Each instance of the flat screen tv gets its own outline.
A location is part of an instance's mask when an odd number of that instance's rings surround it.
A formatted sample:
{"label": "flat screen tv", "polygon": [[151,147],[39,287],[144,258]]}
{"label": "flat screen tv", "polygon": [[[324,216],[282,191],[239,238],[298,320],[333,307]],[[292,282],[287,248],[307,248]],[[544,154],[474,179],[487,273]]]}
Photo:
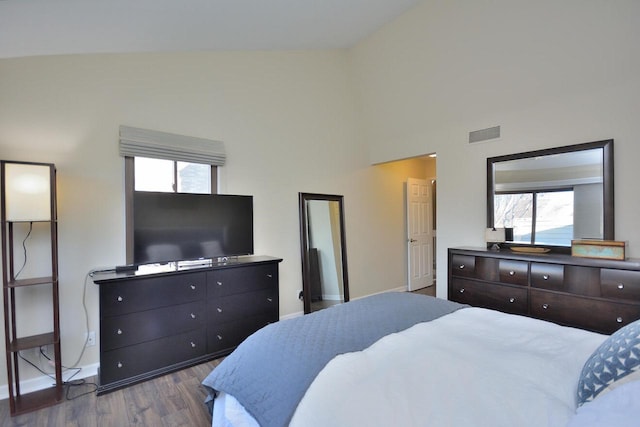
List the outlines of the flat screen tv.
{"label": "flat screen tv", "polygon": [[253,254],[253,196],[171,193],[149,192],[135,192],[133,204],[134,217],[133,222],[134,263],[139,264],[215,258]]}

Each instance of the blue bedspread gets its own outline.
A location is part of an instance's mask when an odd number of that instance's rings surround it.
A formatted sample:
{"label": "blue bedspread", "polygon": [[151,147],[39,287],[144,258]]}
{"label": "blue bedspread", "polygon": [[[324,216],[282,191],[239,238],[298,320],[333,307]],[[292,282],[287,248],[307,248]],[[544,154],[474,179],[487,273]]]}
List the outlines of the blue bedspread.
{"label": "blue bedspread", "polygon": [[337,355],[365,349],[385,335],[401,331],[421,322],[429,321],[465,306],[460,304],[427,296],[402,292],[393,292],[371,296],[300,317],[271,324],[251,335],[204,380],[203,384],[211,390],[212,394],[207,400],[210,404],[217,391],[223,391],[235,397],[262,427],[287,425],[310,384],[327,363]]}

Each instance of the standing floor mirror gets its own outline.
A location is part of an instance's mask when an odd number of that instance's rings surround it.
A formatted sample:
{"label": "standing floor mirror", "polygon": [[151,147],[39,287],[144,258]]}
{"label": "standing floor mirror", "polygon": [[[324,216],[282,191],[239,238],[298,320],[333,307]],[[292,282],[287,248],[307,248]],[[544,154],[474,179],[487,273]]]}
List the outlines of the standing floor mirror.
{"label": "standing floor mirror", "polygon": [[344,223],[343,196],[336,195],[305,193],[299,193],[299,206],[304,310],[305,314],[345,302],[349,301],[348,279]]}

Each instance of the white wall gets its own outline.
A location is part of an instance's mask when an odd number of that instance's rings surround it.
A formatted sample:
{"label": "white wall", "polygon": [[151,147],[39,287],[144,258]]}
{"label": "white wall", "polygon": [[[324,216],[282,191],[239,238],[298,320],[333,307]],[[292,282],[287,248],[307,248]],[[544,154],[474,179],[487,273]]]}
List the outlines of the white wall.
{"label": "white wall", "polygon": [[[370,144],[370,160],[375,163],[432,152],[438,153],[438,201],[437,295],[446,296],[446,248],[463,245],[483,245],[486,210],[485,170],[487,157],[550,147],[615,138],[615,177],[616,239],[629,241],[630,256],[640,257],[640,229],[636,226],[640,203],[635,184],[640,178],[636,162],[640,155],[638,109],[640,94],[640,51],[637,46],[640,35],[637,19],[640,14],[640,2],[631,0],[610,2],[597,0],[537,1],[489,0],[427,0],[367,39],[353,50],[354,75],[358,75],[357,86],[358,101],[365,137]],[[499,140],[471,145],[467,143],[468,131],[501,125],[503,135]]]}
{"label": "white wall", "polygon": [[[225,141],[229,161],[221,170],[221,192],[254,195],[255,252],[284,258],[280,266],[280,314],[285,317],[302,311],[302,303],[295,297],[302,287],[299,238],[298,191],[345,195],[347,245],[352,298],[404,285],[401,265],[378,274],[375,259],[385,256],[385,229],[402,229],[402,219],[376,208],[388,193],[402,192],[401,186],[383,186],[388,179],[384,171],[370,165],[357,125],[347,51],[311,51],[307,52],[271,52],[62,56],[0,60],[0,159],[54,162],[58,171],[58,190],[62,349],[64,365],[73,363],[78,356],[84,339],[82,299],[85,276],[90,269],[125,264],[124,204],[123,195],[124,163],[118,154],[118,128],[121,124]],[[98,330],[98,288],[89,280],[86,295],[91,330]],[[30,328],[47,322],[50,316],[41,314],[31,299],[33,317],[25,320]],[[80,365],[98,363],[98,346],[89,348]],[[0,384],[6,383],[4,356],[0,360]]]}

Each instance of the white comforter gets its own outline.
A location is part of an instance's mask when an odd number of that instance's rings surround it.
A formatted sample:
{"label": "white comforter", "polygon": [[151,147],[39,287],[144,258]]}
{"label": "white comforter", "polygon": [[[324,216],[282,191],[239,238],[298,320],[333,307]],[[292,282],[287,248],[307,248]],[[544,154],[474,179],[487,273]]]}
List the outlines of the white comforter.
{"label": "white comforter", "polygon": [[[332,426],[402,426],[467,427],[471,426],[514,427],[565,426],[576,411],[576,384],[584,362],[606,336],[537,320],[478,308],[466,308],[427,323],[422,323],[399,333],[388,335],[363,351],[341,355],[333,359],[316,378],[298,406],[290,425],[295,427]],[[217,403],[213,422],[216,427],[216,414]]]}

